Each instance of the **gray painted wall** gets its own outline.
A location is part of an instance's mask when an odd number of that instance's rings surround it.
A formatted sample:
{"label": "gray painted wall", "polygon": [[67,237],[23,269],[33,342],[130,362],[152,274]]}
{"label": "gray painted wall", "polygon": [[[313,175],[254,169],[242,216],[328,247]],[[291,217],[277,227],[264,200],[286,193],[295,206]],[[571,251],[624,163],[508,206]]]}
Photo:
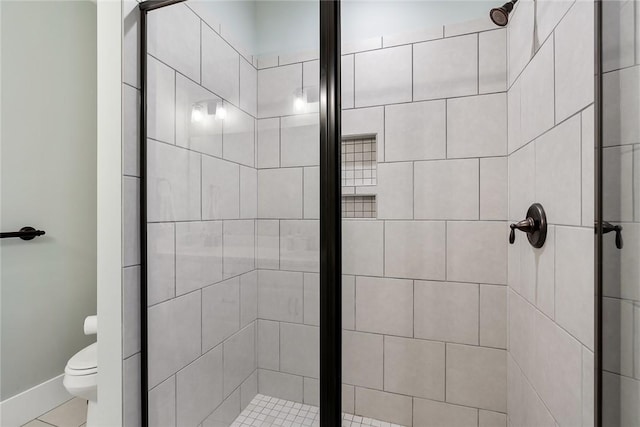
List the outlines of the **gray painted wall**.
{"label": "gray painted wall", "polygon": [[96,8],[93,2],[44,2],[2,2],[2,145],[1,230],[8,231],[31,225],[46,230],[47,235],[31,242],[13,239],[2,241],[2,330],[1,337],[2,369],[1,396],[3,400],[61,374],[69,357],[95,339],[83,335],[83,319],[95,313],[96,306]]}

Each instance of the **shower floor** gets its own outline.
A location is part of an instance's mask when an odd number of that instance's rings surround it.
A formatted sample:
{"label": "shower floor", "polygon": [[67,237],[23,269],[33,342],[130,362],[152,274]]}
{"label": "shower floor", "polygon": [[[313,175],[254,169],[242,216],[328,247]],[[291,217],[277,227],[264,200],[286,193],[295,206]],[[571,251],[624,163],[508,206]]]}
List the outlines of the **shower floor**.
{"label": "shower floor", "polygon": [[[258,394],[232,424],[230,427],[319,427],[319,409],[318,407]],[[349,427],[374,426],[379,427],[404,427],[399,425],[364,417],[357,416],[349,414],[343,414],[343,418],[342,427]]]}
{"label": "shower floor", "polygon": [[[281,399],[274,397],[258,394],[231,425],[231,427],[316,427],[320,426],[320,417],[317,406],[313,406]],[[342,427],[358,427],[365,426],[388,427],[404,427],[399,425],[349,414],[342,414]]]}

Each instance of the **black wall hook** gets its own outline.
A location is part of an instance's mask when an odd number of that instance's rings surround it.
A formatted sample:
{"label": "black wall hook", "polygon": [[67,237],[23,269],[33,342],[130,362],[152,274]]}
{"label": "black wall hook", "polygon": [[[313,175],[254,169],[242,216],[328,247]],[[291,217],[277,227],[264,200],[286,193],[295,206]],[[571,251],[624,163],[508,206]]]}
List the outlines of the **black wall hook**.
{"label": "black wall hook", "polygon": [[527,212],[527,218],[516,223],[512,223],[510,226],[511,232],[510,230],[509,241],[512,245],[515,241],[515,230],[519,230],[527,233],[527,237],[531,245],[536,248],[541,248],[544,244],[546,240],[547,226],[546,214],[542,205],[538,203],[534,203],[529,208]]}

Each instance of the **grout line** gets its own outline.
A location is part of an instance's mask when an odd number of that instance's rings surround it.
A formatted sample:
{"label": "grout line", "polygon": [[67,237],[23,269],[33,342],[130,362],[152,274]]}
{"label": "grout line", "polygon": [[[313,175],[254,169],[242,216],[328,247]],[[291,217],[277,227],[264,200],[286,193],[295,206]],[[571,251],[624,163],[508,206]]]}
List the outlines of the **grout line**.
{"label": "grout line", "polygon": [[447,281],[448,269],[448,221],[444,221],[445,228],[445,236],[444,240],[445,244],[444,251],[445,262],[444,275],[444,279],[445,283]]}
{"label": "grout line", "polygon": [[444,343],[444,392],[443,402],[447,402],[447,359],[448,361],[447,352],[447,343]]}
{"label": "grout line", "polygon": [[558,115],[557,112],[557,88],[556,86],[557,82],[556,76],[557,72],[556,65],[556,56],[555,33],[555,28],[551,35],[552,39],[552,45],[551,45],[553,52],[552,56],[553,66],[553,93],[554,115],[554,124],[556,124]]}
{"label": "grout line", "polygon": [[355,85],[356,72],[355,63],[355,54],[353,54],[353,66],[352,64],[353,70],[353,95],[352,93],[353,108],[355,108],[355,92],[356,94]]}
{"label": "grout line", "polygon": [[[170,223],[172,228],[173,236],[173,276],[173,295],[171,299],[175,299],[178,295],[177,284],[177,230],[177,223]],[[147,312],[150,306],[148,304]],[[149,224],[147,221],[147,228]]]}
{"label": "grout line", "polygon": [[479,33],[476,33],[476,84],[477,94],[480,94],[480,39],[479,41],[480,36]]}
{"label": "grout line", "polygon": [[449,127],[448,122],[448,118],[449,100],[445,99],[444,119],[445,143],[445,159],[449,159],[448,152],[448,145],[449,133],[448,129]]}
{"label": "grout line", "polygon": [[478,345],[482,347],[481,336],[481,312],[482,308],[481,299],[482,292],[481,291],[482,285],[479,284],[478,287]]}
{"label": "grout line", "polygon": [[482,163],[480,158],[478,158],[478,185],[477,189],[478,193],[478,216],[477,220],[480,221],[482,220],[482,176],[481,172],[482,166],[481,162]]}
{"label": "grout line", "polygon": [[415,85],[414,76],[414,46],[412,43],[411,48],[411,100],[413,103],[414,99],[414,89]]}

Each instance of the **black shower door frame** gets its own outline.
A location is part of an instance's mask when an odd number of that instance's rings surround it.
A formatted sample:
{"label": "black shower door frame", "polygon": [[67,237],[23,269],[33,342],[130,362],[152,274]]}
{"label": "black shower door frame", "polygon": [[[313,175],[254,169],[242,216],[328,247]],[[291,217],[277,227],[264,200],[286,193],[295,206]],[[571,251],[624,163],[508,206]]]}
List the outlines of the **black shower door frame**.
{"label": "black shower door frame", "polygon": [[594,83],[594,176],[594,186],[595,190],[594,199],[594,229],[595,233],[594,248],[594,276],[595,280],[594,287],[594,330],[595,334],[594,341],[595,345],[594,352],[594,427],[603,427],[603,388],[602,381],[603,359],[603,233],[603,88],[603,63],[602,59],[603,45],[603,0],[594,0],[594,70],[595,74]]}
{"label": "black shower door frame", "polygon": [[[342,411],[342,290],[341,177],[341,81],[340,0],[319,0],[320,16],[320,160],[320,355],[320,427],[333,427],[341,425]],[[187,0],[147,0],[140,3],[139,59],[141,76],[140,145],[140,217],[141,293],[140,297],[141,351],[141,404],[142,426],[149,427],[148,406],[148,338],[147,295],[148,281],[147,258],[147,83],[147,14],[155,10]]]}

